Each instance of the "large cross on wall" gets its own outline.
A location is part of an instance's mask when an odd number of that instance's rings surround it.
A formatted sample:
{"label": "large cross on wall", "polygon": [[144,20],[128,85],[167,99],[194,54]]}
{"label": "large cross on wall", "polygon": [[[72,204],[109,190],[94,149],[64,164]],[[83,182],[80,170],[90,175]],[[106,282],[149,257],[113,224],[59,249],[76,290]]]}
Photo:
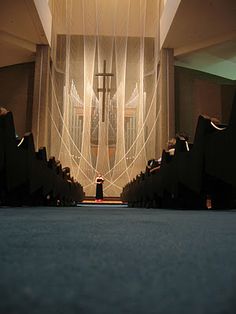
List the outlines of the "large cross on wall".
{"label": "large cross on wall", "polygon": [[110,90],[107,86],[107,82],[106,78],[113,76],[114,74],[106,72],[106,60],[104,60],[103,65],[103,72],[101,73],[97,73],[96,76],[99,77],[103,77],[103,84],[102,88],[98,88],[97,91],[103,93],[102,98],[102,122],[106,121],[105,120],[105,111],[106,97],[106,93],[110,92]]}

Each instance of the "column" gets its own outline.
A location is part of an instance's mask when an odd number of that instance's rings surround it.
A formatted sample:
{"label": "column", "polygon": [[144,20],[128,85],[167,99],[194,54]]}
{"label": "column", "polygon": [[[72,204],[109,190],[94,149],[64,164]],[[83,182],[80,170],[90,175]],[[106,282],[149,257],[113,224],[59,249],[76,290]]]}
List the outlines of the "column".
{"label": "column", "polygon": [[35,68],[34,85],[33,107],[32,120],[32,131],[34,136],[35,148],[37,149],[42,146],[46,146],[47,142],[47,119],[48,115],[47,112],[48,98],[49,84],[50,62],[50,47],[47,45],[37,45],[36,56]]}
{"label": "column", "polygon": [[174,60],[173,49],[163,48],[160,53],[160,83],[159,98],[161,109],[160,117],[158,127],[158,142],[160,143],[160,147],[159,156],[161,153],[162,149],[166,147],[166,144],[169,138],[175,137],[175,115],[174,92]]}

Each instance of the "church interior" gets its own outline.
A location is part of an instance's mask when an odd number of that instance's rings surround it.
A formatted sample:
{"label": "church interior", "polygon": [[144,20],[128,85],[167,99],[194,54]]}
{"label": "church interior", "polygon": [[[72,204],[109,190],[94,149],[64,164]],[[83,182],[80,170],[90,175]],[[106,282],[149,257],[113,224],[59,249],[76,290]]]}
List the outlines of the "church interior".
{"label": "church interior", "polygon": [[[89,197],[94,196],[94,182],[98,173],[102,173],[105,178],[104,187],[104,197],[119,197],[125,185],[145,170],[148,160],[161,158],[163,149],[167,150],[167,142],[178,133],[188,134],[189,142],[193,143],[199,114],[216,118],[222,124],[228,124],[235,90],[235,25],[234,20],[235,6],[234,1],[207,1],[203,3],[198,1],[159,1],[155,0],[137,1],[63,1],[12,1],[1,5],[1,53],[0,68],[1,90],[0,96],[1,106],[12,112],[17,135],[21,138],[28,132],[32,132],[36,152],[41,146],[46,148],[47,158],[52,156],[61,163],[62,168],[69,167],[71,176],[82,185],[84,194]],[[102,75],[105,65],[108,74]]]}
{"label": "church interior", "polygon": [[[236,169],[234,149],[236,133],[236,0],[10,0],[0,2],[0,224],[2,228],[0,246],[0,273],[3,277],[0,290],[5,300],[0,306],[0,313],[60,313],[197,313],[235,313],[235,304],[232,300],[233,279],[236,274],[232,266],[236,258],[235,251],[229,253],[235,245]],[[165,237],[168,250],[163,248],[163,260],[156,261],[162,271],[154,267],[157,281],[146,284],[147,277],[143,273],[143,263],[147,262],[147,276],[152,276],[153,260],[157,260],[156,244],[161,252]],[[48,278],[55,279],[56,288],[49,287],[50,299],[46,299],[44,289],[49,283]],[[102,196],[95,196],[97,177],[101,177]],[[184,271],[178,263],[182,263],[190,276],[190,284],[183,283]],[[34,277],[31,267],[42,267],[44,273]],[[188,263],[195,263],[199,273],[197,280]],[[218,305],[210,300],[214,291],[219,299]],[[195,295],[195,291],[203,286],[204,279],[211,292],[205,287]],[[80,280],[83,284],[77,296],[76,285]],[[150,229],[143,225],[138,228],[140,220],[150,224]],[[205,264],[208,259],[213,263],[213,271]],[[85,275],[72,263],[77,260]],[[102,294],[103,288],[110,297],[108,302]],[[222,276],[214,278],[218,268],[222,271]],[[21,259],[16,247],[30,254],[24,252]],[[157,284],[164,279],[163,291]],[[118,279],[123,270],[127,278]],[[122,245],[132,252],[124,253]],[[228,258],[224,265],[221,254]],[[50,250],[46,246],[47,231]],[[66,253],[70,259],[67,270]],[[75,299],[79,294],[82,304]],[[94,261],[91,254],[92,248],[95,253]],[[176,264],[169,263],[172,256]],[[131,277],[136,266],[137,274]],[[26,274],[32,278],[27,283]],[[115,284],[108,285],[111,278]],[[171,288],[174,293],[170,301]],[[102,267],[109,269],[109,275]]]}

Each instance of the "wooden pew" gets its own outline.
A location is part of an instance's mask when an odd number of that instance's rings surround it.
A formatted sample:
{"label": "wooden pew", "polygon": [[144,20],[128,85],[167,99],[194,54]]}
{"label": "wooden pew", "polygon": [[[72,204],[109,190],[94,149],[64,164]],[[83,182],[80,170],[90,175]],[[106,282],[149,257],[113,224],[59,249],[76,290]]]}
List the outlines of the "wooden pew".
{"label": "wooden pew", "polygon": [[16,137],[12,112],[9,112],[5,115],[0,115],[0,203],[4,205],[57,205],[57,199],[63,204],[69,204],[73,201],[73,197],[77,197],[78,200],[82,200],[84,196],[83,188],[79,183],[73,180],[68,180],[63,171],[60,163],[56,163],[55,158],[51,158],[48,162],[45,148],[40,148],[38,152],[35,152],[34,142],[32,133],[27,133],[21,140],[17,140]]}
{"label": "wooden pew", "polygon": [[76,181],[74,179],[70,174],[70,169],[69,167],[65,167],[61,170],[63,171],[63,175],[64,181],[66,184],[66,195],[65,202],[68,204],[73,204],[73,203],[82,201],[84,197],[83,189],[81,185]]}
{"label": "wooden pew", "polygon": [[160,170],[155,175],[151,175],[143,179],[143,181],[139,182],[139,189],[137,189],[137,179],[132,185],[131,189],[133,201],[138,192],[138,200],[141,200],[144,205],[145,202],[147,207],[178,208],[205,208],[206,198],[206,193],[204,190],[204,154],[206,134],[213,132],[213,129],[210,123],[210,120],[200,116],[198,120],[194,141],[192,148],[189,152],[183,140],[177,139],[174,157],[172,157],[163,149],[162,160]]}
{"label": "wooden pew", "polygon": [[147,189],[148,201],[152,203],[147,206],[156,207],[163,208],[163,207],[167,208],[171,207],[173,208],[177,207],[176,201],[175,196],[176,198],[177,192],[178,182],[177,159],[180,153],[187,151],[187,147],[185,141],[177,137],[176,142],[174,156],[171,156],[168,151],[163,150],[162,154],[160,170],[154,175],[149,177],[147,183]]}
{"label": "wooden pew", "polygon": [[38,161],[39,159],[39,166],[42,171],[41,170],[42,182],[43,180],[42,193],[43,197],[47,199],[51,194],[54,187],[53,184],[53,172],[48,166],[47,154],[46,149],[45,147],[40,147],[38,151],[37,153],[36,151],[36,157]]}
{"label": "wooden pew", "polygon": [[206,137],[205,156],[205,166],[207,185],[207,191],[211,199],[212,207],[215,208],[231,208],[235,206],[236,188],[236,164],[235,160],[236,152],[236,145],[235,147],[236,139],[236,93],[235,93],[228,125],[226,128],[214,128],[214,132]]}
{"label": "wooden pew", "polygon": [[131,206],[138,204],[147,204],[147,206],[162,207],[194,209],[206,208],[206,198],[210,196],[213,208],[231,208],[236,206],[236,165],[235,160],[236,150],[235,146],[236,132],[236,92],[235,94],[228,127],[224,129],[219,129],[214,126],[209,118],[199,117],[193,145],[190,151],[182,151],[182,149],[177,149],[174,157],[170,159],[167,153],[163,151],[161,168],[155,175],[145,176],[141,179],[137,178],[129,183],[125,188],[122,193],[123,200],[131,202]]}
{"label": "wooden pew", "polygon": [[210,119],[206,118],[202,116],[199,116],[195,134],[193,146],[189,152],[182,153],[178,156],[177,160],[178,166],[177,164],[178,175],[177,173],[178,180],[178,184],[177,199],[180,204],[180,207],[187,208],[203,209],[206,208],[206,201],[205,178],[205,170],[204,155],[206,142],[206,138],[207,134],[214,132]]}
{"label": "wooden pew", "polygon": [[46,176],[45,169],[43,165],[39,159],[37,157],[35,150],[33,135],[32,133],[26,133],[23,138],[21,144],[19,145],[19,149],[25,153],[25,157],[24,161],[25,165],[27,180],[27,191],[26,191],[30,196],[34,196],[35,192],[39,191],[43,186],[45,179],[46,181]]}
{"label": "wooden pew", "polygon": [[29,133],[24,136],[24,141],[22,142],[21,149],[25,149],[27,152],[27,159],[25,160],[27,168],[27,173],[28,191],[30,203],[32,205],[56,205],[56,202],[51,200],[55,193],[60,194],[60,191],[55,192],[58,188],[59,180],[57,176],[57,170],[56,165],[54,168],[49,166],[47,159],[46,147],[41,147],[38,152],[35,152],[33,137],[32,133]]}
{"label": "wooden pew", "polygon": [[3,162],[3,169],[1,181],[1,194],[3,204],[10,202],[10,203],[17,206],[20,196],[21,198],[21,189],[24,188],[27,182],[26,175],[26,166],[24,160],[26,157],[26,153],[20,149],[17,145],[16,136],[13,117],[12,112],[9,112],[5,115],[0,116],[0,121],[1,143],[3,154],[4,161]]}
{"label": "wooden pew", "polygon": [[5,173],[4,172],[5,160],[4,156],[5,152],[4,143],[3,132],[4,120],[3,115],[0,115],[0,204],[2,201],[3,195],[1,194],[4,194],[3,189]]}
{"label": "wooden pew", "polygon": [[[160,168],[155,171],[156,172],[142,173],[142,172],[123,189],[122,196],[122,200],[128,202],[130,207],[162,207],[167,205],[163,201],[169,191],[170,194],[175,185],[176,179],[176,166],[174,162],[174,158],[167,152],[163,149],[162,158],[162,162]],[[175,154],[176,155],[181,151],[186,150],[186,146],[184,141],[177,139]]]}

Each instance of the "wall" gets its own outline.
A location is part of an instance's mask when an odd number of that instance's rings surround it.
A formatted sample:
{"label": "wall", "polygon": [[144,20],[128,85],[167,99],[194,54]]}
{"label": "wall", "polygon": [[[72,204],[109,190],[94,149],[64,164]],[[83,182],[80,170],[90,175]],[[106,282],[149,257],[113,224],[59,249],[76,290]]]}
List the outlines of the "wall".
{"label": "wall", "polygon": [[[160,9],[161,9],[160,28],[160,44],[161,48],[164,48],[164,46],[163,45],[166,38],[170,29],[174,18],[179,6],[181,2],[181,0],[167,0],[162,3]],[[169,46],[165,46],[165,48],[173,48],[175,46],[170,45]]]}
{"label": "wall", "polygon": [[[51,38],[52,20],[52,15],[49,7],[48,0],[34,0],[34,3],[40,19],[45,35],[47,39],[47,44],[51,45]],[[45,42],[44,43],[45,45]]]}
{"label": "wall", "polygon": [[175,89],[176,127],[176,132],[187,132],[190,136],[190,140],[193,140],[198,117],[201,113],[209,116],[218,118],[223,123],[227,123],[229,116],[234,93],[236,84],[236,82],[231,80],[226,79],[205,73],[198,71],[175,66]]}
{"label": "wall", "polygon": [[0,106],[4,107],[9,110],[13,112],[14,119],[16,131],[19,136],[23,136],[25,132],[31,131],[32,117],[32,110],[33,92],[34,70],[34,63],[26,63],[22,64],[16,65],[0,68]]}
{"label": "wall", "polygon": [[222,121],[225,122],[229,121],[229,119],[231,108],[232,103],[234,96],[234,94],[236,90],[236,81],[234,86],[230,85],[223,85],[221,90],[222,104],[223,111],[222,112]]}

